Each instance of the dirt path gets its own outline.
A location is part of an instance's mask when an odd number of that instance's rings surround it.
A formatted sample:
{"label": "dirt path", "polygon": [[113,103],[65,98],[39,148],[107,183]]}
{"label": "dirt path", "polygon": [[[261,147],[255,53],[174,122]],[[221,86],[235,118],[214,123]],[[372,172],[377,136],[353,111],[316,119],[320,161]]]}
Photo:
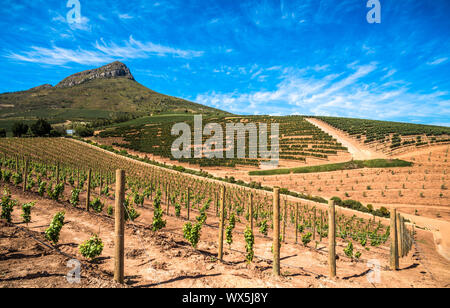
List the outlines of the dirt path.
{"label": "dirt path", "polygon": [[348,148],[348,151],[351,153],[354,160],[367,160],[381,158],[386,158],[387,156],[382,153],[377,152],[365,147],[358,142],[353,139],[343,132],[322,121],[318,119],[312,118],[305,118],[305,120],[316,126],[333,137],[344,146]]}

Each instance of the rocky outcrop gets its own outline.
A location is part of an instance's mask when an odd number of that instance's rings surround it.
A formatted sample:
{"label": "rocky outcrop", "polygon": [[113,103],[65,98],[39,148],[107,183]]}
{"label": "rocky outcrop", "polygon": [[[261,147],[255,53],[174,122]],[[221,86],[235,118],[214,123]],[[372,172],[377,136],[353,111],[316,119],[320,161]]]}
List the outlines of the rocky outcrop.
{"label": "rocky outcrop", "polygon": [[74,74],[66,78],[56,85],[56,87],[61,88],[71,87],[77,85],[81,84],[88,81],[96,79],[124,78],[126,78],[134,81],[135,80],[130,71],[128,67],[124,64],[118,61],[114,62],[96,69],[89,70]]}

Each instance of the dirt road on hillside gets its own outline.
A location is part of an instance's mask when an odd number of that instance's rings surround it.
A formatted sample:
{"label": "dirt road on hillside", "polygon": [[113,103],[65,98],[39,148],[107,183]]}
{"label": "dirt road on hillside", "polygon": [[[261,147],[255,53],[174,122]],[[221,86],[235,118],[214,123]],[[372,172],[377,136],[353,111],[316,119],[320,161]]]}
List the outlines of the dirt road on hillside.
{"label": "dirt road on hillside", "polygon": [[387,156],[382,153],[376,152],[366,147],[354,140],[343,132],[320,120],[312,118],[306,118],[305,120],[316,126],[330,135],[334,138],[344,146],[347,147],[349,152],[351,153],[354,160],[365,160],[381,158],[387,158]]}

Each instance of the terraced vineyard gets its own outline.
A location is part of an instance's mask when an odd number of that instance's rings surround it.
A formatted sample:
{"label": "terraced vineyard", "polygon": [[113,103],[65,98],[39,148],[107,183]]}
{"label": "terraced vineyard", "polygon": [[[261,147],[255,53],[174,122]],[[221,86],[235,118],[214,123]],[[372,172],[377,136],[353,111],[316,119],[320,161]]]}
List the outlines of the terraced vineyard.
{"label": "terraced vineyard", "polygon": [[[68,200],[76,207],[84,204],[78,198],[90,186],[90,198],[95,200],[88,203],[90,209],[100,213],[108,213],[112,201],[109,197],[114,190],[113,184],[115,180],[112,170],[121,168],[127,171],[127,209],[132,220],[137,219],[144,212],[150,211],[156,202],[164,206],[164,213],[179,218],[183,217],[189,220],[198,215],[211,217],[208,221],[217,220],[219,213],[220,190],[224,183],[185,174],[116,155],[94,147],[69,139],[51,139],[47,138],[13,139],[0,140],[0,156],[2,181],[19,186],[25,185],[25,189],[58,200]],[[226,184],[225,202],[226,206],[226,220],[236,220],[237,234],[242,233],[249,221],[249,198],[252,197],[253,221],[259,229],[260,236],[264,238],[271,231],[272,209],[273,200],[271,194],[264,191],[247,189],[234,185]],[[283,207],[283,238],[295,236],[296,241],[303,236],[321,239],[326,237],[328,228],[326,212],[312,204],[285,199]],[[379,222],[340,214],[337,219],[338,223],[338,235],[342,240],[360,243],[361,253],[366,243],[376,247],[385,243],[388,239],[389,231]],[[89,181],[88,169],[93,171]],[[232,243],[233,233],[229,233],[229,239]],[[298,214],[297,223],[295,218]]]}
{"label": "terraced vineyard", "polygon": [[419,147],[430,145],[445,144],[450,142],[450,127],[434,126],[417,124],[381,121],[350,118],[324,117],[315,117],[347,133],[354,138],[364,144],[377,150],[386,153],[390,153],[410,146]]}
{"label": "terraced vineyard", "polygon": [[[327,162],[331,157],[346,153],[347,149],[330,136],[305,120],[300,116],[278,117],[256,116],[240,117],[211,117],[203,119],[203,130],[208,123],[219,123],[223,130],[223,147],[227,142],[226,127],[227,123],[264,123],[268,125],[270,136],[270,123],[280,123],[280,159],[304,162],[309,158],[319,159]],[[190,124],[192,136],[194,135],[194,125],[193,116],[187,115],[181,115],[172,118],[162,117],[150,117],[126,123],[115,128],[102,131],[99,136],[105,139],[99,142],[104,143],[106,139],[115,140],[112,144],[141,152],[148,153],[162,157],[171,159],[171,145],[178,136],[171,136],[171,127],[178,122]],[[177,161],[198,164],[203,167],[210,166],[224,166],[231,167],[238,165],[258,166],[262,159],[261,155],[254,159],[249,158],[249,133],[247,132],[245,137],[245,159],[224,159],[220,158],[208,159],[181,159]],[[211,137],[208,135],[202,135],[202,144]],[[233,139],[236,145],[240,141],[236,134]],[[224,148],[219,148],[215,150],[224,152]],[[235,146],[235,157],[237,157],[237,150]],[[191,146],[192,156],[194,150]],[[270,137],[269,144],[270,150]]]}

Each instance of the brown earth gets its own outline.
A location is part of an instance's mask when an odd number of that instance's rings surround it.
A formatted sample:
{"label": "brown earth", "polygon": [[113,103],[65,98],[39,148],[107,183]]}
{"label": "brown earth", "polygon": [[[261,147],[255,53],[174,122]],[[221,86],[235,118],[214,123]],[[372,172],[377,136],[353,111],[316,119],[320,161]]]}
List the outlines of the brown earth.
{"label": "brown earth", "polygon": [[[281,263],[283,278],[274,278],[271,273],[271,237],[255,236],[255,262],[250,265],[245,263],[243,234],[244,224],[239,222],[233,235],[234,241],[231,247],[225,246],[225,263],[216,262],[217,240],[217,219],[213,213],[209,213],[207,225],[203,227],[198,249],[192,249],[182,236],[182,229],[185,219],[166,215],[167,226],[156,234],[149,229],[152,219],[151,202],[146,201],[143,208],[137,208],[141,215],[136,222],[127,224],[126,233],[126,285],[133,287],[329,287],[447,287],[450,282],[450,263],[435,252],[432,234],[418,229],[415,247],[408,257],[401,259],[401,271],[393,272],[388,270],[389,249],[385,246],[373,247],[368,252],[356,244],[355,249],[362,252],[361,260],[356,263],[342,253],[346,243],[339,240],[337,248],[339,258],[337,262],[338,280],[327,279],[327,244],[325,239],[314,248],[314,243],[306,247],[295,243],[293,228],[288,226],[286,240],[281,249]],[[12,197],[22,203],[37,201],[32,211],[32,222],[26,226],[21,223],[20,210],[16,207],[13,216],[13,227],[2,224],[0,243],[0,287],[24,287],[105,287],[116,286],[108,283],[113,271],[113,219],[104,214],[97,214],[73,207],[66,202],[58,202],[39,197],[36,193],[30,192],[23,193],[20,189],[10,186]],[[91,264],[78,253],[78,245],[89,238],[94,233],[99,234],[105,245],[101,258]],[[66,217],[59,244],[54,248],[43,239],[43,232],[48,226],[54,214],[65,210]],[[80,285],[69,285],[65,277],[69,269],[66,265],[69,259],[77,259],[89,267],[82,270],[82,281]],[[380,283],[371,284],[368,280],[369,270],[367,262],[374,259],[380,261]],[[102,197],[107,206],[113,204],[112,198]],[[68,198],[70,189],[66,186],[64,201]],[[27,232],[22,232],[18,227],[25,228]],[[193,210],[193,217],[199,212]],[[182,209],[182,218],[186,214]]]}
{"label": "brown earth", "polygon": [[[393,157],[413,162],[415,166],[404,168],[387,168],[350,170],[321,173],[299,174],[268,176],[249,176],[248,172],[256,169],[253,167],[230,168],[218,167],[199,168],[195,165],[175,163],[193,169],[206,171],[215,176],[224,177],[230,177],[247,182],[260,182],[264,186],[279,186],[296,192],[329,198],[337,196],[343,199],[354,199],[366,204],[372,204],[376,209],[383,206],[388,208],[397,207],[400,213],[414,217],[415,223],[424,222],[420,226],[435,232],[435,237],[441,239],[436,245],[442,255],[450,261],[450,238],[447,233],[440,230],[450,230],[450,216],[449,171],[450,163],[448,159],[449,145],[437,145],[419,149],[412,148],[408,153],[403,153]],[[293,161],[282,162],[288,167],[317,165],[324,164],[322,160],[310,161],[304,164]],[[155,156],[127,150],[131,154],[142,157],[147,156],[152,159],[171,165],[176,162]],[[346,161],[345,156],[338,156],[335,162]],[[95,142],[104,143],[102,138],[96,138]],[[375,152],[370,158],[380,157]],[[354,147],[358,146],[357,142],[353,141]],[[110,139],[106,143],[111,143]]]}

